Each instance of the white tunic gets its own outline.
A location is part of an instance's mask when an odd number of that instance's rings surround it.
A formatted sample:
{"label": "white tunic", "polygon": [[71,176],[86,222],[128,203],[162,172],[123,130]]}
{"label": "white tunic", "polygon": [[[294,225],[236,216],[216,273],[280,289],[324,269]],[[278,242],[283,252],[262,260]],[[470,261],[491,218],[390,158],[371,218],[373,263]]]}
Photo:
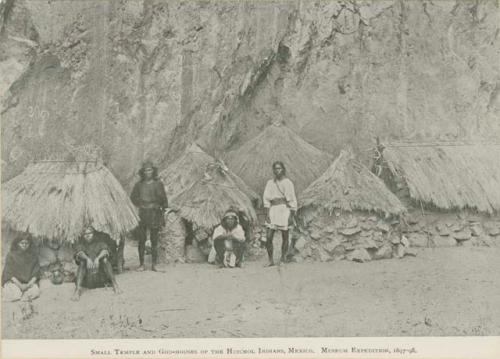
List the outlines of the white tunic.
{"label": "white tunic", "polygon": [[[264,207],[269,209],[269,213],[270,221],[267,225],[270,229],[288,230],[288,222],[291,210],[297,211],[297,202],[293,184],[287,177],[280,180],[272,179],[267,182],[264,192],[263,199]],[[276,200],[284,203],[273,204]]]}
{"label": "white tunic", "polygon": [[230,235],[240,242],[244,242],[245,240],[245,233],[241,225],[237,224],[237,226],[231,230],[227,230],[221,225],[217,226],[215,229],[211,239],[212,245],[212,246],[211,250],[209,254],[208,261],[210,263],[214,263],[216,258],[216,252],[213,243],[216,238],[223,235]]}

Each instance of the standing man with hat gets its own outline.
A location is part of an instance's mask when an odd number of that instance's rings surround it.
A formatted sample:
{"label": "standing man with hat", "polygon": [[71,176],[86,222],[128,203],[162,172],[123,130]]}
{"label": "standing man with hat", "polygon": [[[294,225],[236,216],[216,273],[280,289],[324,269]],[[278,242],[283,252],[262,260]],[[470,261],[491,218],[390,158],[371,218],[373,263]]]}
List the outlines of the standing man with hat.
{"label": "standing man with hat", "polygon": [[150,161],[145,161],[139,171],[140,181],[134,187],[131,196],[131,200],[135,206],[139,208],[139,226],[137,231],[140,267],[137,269],[144,272],[144,261],[145,247],[147,236],[147,232],[149,229],[152,255],[152,270],[156,272],[156,266],[158,258],[158,237],[161,227],[165,224],[163,215],[164,211],[168,206],[168,201],[163,184],[157,176],[157,168]]}

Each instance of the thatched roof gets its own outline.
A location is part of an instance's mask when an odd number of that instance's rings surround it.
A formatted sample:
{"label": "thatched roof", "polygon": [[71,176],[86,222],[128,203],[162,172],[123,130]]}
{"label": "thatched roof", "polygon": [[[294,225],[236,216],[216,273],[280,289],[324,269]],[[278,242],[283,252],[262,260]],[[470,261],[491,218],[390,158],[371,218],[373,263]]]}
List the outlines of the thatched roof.
{"label": "thatched roof", "polygon": [[383,153],[384,160],[392,174],[404,180],[409,190],[410,197],[414,200],[433,205],[438,208],[445,209],[456,209],[471,208],[483,212],[492,213],[500,210],[500,145],[459,144],[445,143],[441,144],[405,143],[386,144]]}
{"label": "thatched roof", "polygon": [[170,203],[173,199],[174,197],[193,185],[205,172],[207,165],[208,165],[216,160],[204,151],[195,143],[186,148],[182,155],[165,169],[158,174],[164,184],[165,190]]}
{"label": "thatched roof", "polygon": [[[191,144],[180,157],[158,175],[163,181],[169,202],[174,206],[177,201],[177,197],[187,189],[193,186],[204,174],[208,165],[212,164],[217,161],[204,151],[195,143]],[[226,168],[224,168],[226,173],[235,183],[254,203],[259,201],[259,197],[243,180]],[[221,166],[226,167],[222,163]]]}
{"label": "thatched roof", "polygon": [[287,170],[287,176],[293,181],[297,194],[305,189],[310,183],[324,172],[331,162],[331,156],[314,147],[298,136],[295,132],[283,125],[272,124],[256,137],[245,143],[238,149],[229,153],[226,158],[229,167],[258,193],[263,193],[266,182],[273,176],[272,169],[272,163],[276,161],[283,161]]}
{"label": "thatched roof", "polygon": [[173,208],[178,210],[181,217],[202,227],[211,228],[219,223],[225,211],[230,207],[234,207],[244,211],[252,222],[256,221],[257,217],[250,198],[245,195],[234,181],[228,174],[220,163],[213,163],[206,168],[206,171],[202,177],[198,179],[194,185],[177,196]]}
{"label": "thatched roof", "polygon": [[31,164],[20,174],[2,185],[2,224],[16,231],[28,231],[33,235],[40,238],[57,239],[63,241],[73,242],[78,238],[86,223],[91,223],[96,229],[107,233],[117,240],[121,234],[124,234],[138,225],[138,219],[134,207],[119,182],[105,166],[96,162],[54,161],[44,161]]}
{"label": "thatched roof", "polygon": [[312,207],[324,210],[331,213],[336,209],[350,212],[355,210],[368,211],[384,214],[388,214],[399,215],[404,211],[404,207],[398,198],[391,192],[386,187],[382,180],[377,177],[364,166],[356,161],[351,152],[342,151],[340,155],[326,171],[324,174],[315,181],[300,195],[299,200],[300,208],[303,209]]}

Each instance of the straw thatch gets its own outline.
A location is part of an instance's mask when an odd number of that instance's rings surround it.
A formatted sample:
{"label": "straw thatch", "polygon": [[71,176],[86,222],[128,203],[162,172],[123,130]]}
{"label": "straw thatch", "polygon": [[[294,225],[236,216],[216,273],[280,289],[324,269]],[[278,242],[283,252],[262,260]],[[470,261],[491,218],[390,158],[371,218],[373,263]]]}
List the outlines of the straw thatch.
{"label": "straw thatch", "polygon": [[197,180],[195,184],[177,197],[173,208],[178,210],[181,217],[197,225],[198,227],[211,228],[220,223],[222,217],[225,211],[230,207],[235,207],[245,212],[252,222],[256,221],[257,217],[251,201],[240,189],[233,179],[231,178],[220,163],[213,163],[208,166],[203,176]]}
{"label": "straw thatch", "polygon": [[266,183],[272,176],[272,163],[276,161],[283,161],[287,170],[287,175],[294,183],[296,192],[299,193],[304,189],[315,179],[322,174],[331,162],[331,156],[321,151],[302,139],[295,133],[284,125],[273,124],[256,137],[244,144],[238,149],[229,153],[227,159],[228,166],[257,192],[262,193]]}
{"label": "straw thatch", "polygon": [[[180,157],[158,175],[163,181],[169,202],[174,206],[177,201],[177,196],[194,185],[204,174],[207,166],[217,161],[204,151],[194,142],[192,145],[187,148],[181,157]],[[246,195],[251,199],[253,203],[258,203],[260,197],[240,178],[228,169],[224,168],[225,172]],[[221,166],[225,167],[222,162]]]}
{"label": "straw thatch", "polygon": [[160,172],[159,176],[164,183],[165,189],[169,202],[172,202],[174,197],[192,186],[204,173],[207,166],[215,161],[215,159],[204,151],[194,142],[192,145],[188,147],[180,157],[165,169]]}
{"label": "straw thatch", "polygon": [[386,145],[382,155],[392,175],[402,178],[409,190],[409,194],[412,199],[424,203],[431,204],[440,209],[460,209],[469,208],[488,213],[498,212],[500,208],[500,145],[458,144],[409,144],[395,143]]}
{"label": "straw thatch", "polygon": [[324,210],[330,214],[336,209],[351,212],[357,210],[375,212],[383,214],[399,215],[404,211],[404,207],[398,198],[391,192],[386,187],[382,180],[381,180],[361,164],[357,162],[351,152],[342,151],[340,155],[326,171],[326,172],[309,186],[299,197],[300,209],[315,208]]}
{"label": "straw thatch", "polygon": [[120,236],[137,226],[138,220],[135,210],[127,195],[118,181],[104,165],[94,162],[54,161],[44,161],[31,164],[19,175],[2,185],[2,212],[3,223],[12,229],[18,231],[28,231],[35,236],[41,238],[54,239],[74,243],[80,235],[84,225],[89,222],[99,231],[107,232],[114,240],[119,240]]}

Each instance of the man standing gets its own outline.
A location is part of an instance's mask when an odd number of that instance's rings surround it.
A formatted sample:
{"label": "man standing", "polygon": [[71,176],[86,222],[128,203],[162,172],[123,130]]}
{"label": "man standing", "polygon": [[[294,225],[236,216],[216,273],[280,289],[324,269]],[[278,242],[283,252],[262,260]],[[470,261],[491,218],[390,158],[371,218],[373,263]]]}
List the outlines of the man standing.
{"label": "man standing", "polygon": [[113,250],[108,244],[113,240],[105,233],[96,231],[92,226],[88,225],[84,229],[83,235],[75,246],[75,261],[78,266],[76,281],[76,288],[72,300],[79,300],[83,287],[90,289],[102,287],[108,283],[112,284],[115,293],[119,293],[120,291],[114,275],[111,263],[111,257]]}
{"label": "man standing", "polygon": [[297,209],[297,202],[293,183],[286,176],[286,169],[282,162],[278,161],[273,163],[273,167],[274,178],[268,181],[264,190],[263,201],[266,212],[266,225],[267,229],[266,238],[266,247],[269,259],[269,266],[274,266],[273,251],[273,239],[275,231],[278,230],[282,232],[282,248],[281,261],[286,263],[288,250],[289,236],[289,227],[294,224],[295,213]]}
{"label": "man standing", "polygon": [[140,267],[139,265],[138,271],[144,271],[144,257],[147,232],[149,229],[152,255],[152,270],[156,272],[156,267],[158,256],[158,237],[161,227],[165,224],[163,215],[164,211],[168,206],[168,202],[163,183],[157,178],[157,168],[150,162],[145,162],[139,172],[140,180],[134,187],[131,196],[131,200],[135,206],[139,208],[139,226],[137,231]]}

